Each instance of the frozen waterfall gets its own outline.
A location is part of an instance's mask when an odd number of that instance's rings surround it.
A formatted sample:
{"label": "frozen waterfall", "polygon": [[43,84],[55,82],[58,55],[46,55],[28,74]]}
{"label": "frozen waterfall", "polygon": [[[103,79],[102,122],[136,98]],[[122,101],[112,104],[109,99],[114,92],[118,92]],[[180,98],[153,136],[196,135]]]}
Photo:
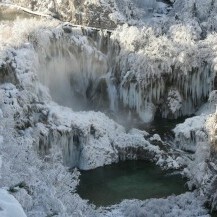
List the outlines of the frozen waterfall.
{"label": "frozen waterfall", "polygon": [[111,99],[111,109],[114,109],[116,103],[113,96],[115,88],[107,77],[114,57],[112,51],[113,46],[109,43],[109,33],[88,28],[84,29],[80,27],[76,27],[64,26],[63,28],[59,28],[56,32],[48,31],[50,30],[41,31],[31,39],[35,44],[39,59],[38,67],[39,79],[49,88],[52,99],[62,105],[70,107],[76,110],[86,110],[86,109],[103,107],[109,103],[109,96]]}
{"label": "frozen waterfall", "polygon": [[[41,31],[29,38],[34,42],[38,55],[38,66],[39,78],[45,85],[49,87],[51,95],[55,101],[62,105],[70,107],[76,110],[87,110],[94,109],[103,111],[110,110],[114,112],[119,112],[119,109],[124,107],[135,113],[145,122],[149,122],[153,120],[156,115],[165,118],[175,119],[182,116],[190,115],[196,111],[202,103],[206,101],[209,94],[213,89],[215,74],[210,64],[206,62],[200,62],[198,66],[189,67],[180,65],[180,62],[156,62],[145,55],[129,51],[125,48],[123,42],[117,37],[117,33],[108,32],[110,31],[64,25],[59,27],[54,31],[49,30]],[[141,44],[134,46],[143,46],[141,41]]]}

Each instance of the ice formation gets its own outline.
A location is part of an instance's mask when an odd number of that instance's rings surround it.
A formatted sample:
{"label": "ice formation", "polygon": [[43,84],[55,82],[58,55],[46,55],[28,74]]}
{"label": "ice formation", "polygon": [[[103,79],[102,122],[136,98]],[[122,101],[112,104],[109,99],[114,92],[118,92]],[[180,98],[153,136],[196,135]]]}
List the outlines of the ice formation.
{"label": "ice formation", "polygon": [[[153,120],[156,114],[164,118],[177,118],[181,116],[190,115],[194,113],[207,99],[210,92],[214,89],[216,72],[214,64],[215,62],[215,45],[213,48],[213,39],[216,35],[210,35],[204,40],[199,40],[202,33],[203,29],[195,19],[188,22],[176,20],[173,18],[170,22],[166,19],[161,18],[160,22],[155,22],[154,25],[149,21],[142,23],[142,27],[125,25],[116,29],[114,32],[92,28],[74,27],[69,24],[59,28],[53,33],[47,29],[46,31],[40,30],[30,39],[39,53],[39,77],[50,89],[51,95],[58,103],[72,107],[77,110],[83,109],[87,109],[87,103],[98,104],[98,108],[105,106],[109,109],[117,111],[120,104],[138,114],[144,122],[149,122]],[[181,4],[177,0],[173,12],[177,10],[176,5]],[[154,3],[147,0],[144,4],[148,5]],[[63,102],[63,94],[69,96]],[[50,75],[52,72],[52,80]]]}
{"label": "ice formation", "polygon": [[[164,36],[158,36],[151,27],[142,29],[135,27],[125,27],[116,31],[115,36],[123,47],[120,54],[120,68],[121,74],[120,97],[124,104],[130,108],[136,110],[142,119],[147,122],[153,119],[157,110],[163,118],[176,118],[180,116],[192,114],[206,99],[211,91],[214,87],[215,70],[212,69],[212,63],[206,63],[200,55],[196,50],[202,48],[199,41],[198,45],[191,39],[188,43],[189,45],[186,51],[184,48],[188,44],[177,44],[176,38],[170,39]],[[123,39],[124,35],[130,35],[127,39]],[[193,56],[189,53],[196,52]],[[176,33],[179,29],[176,26]]]}
{"label": "ice formation", "polygon": [[[203,55],[207,56],[211,49],[209,42],[197,42],[190,37],[187,42],[182,45],[177,45],[177,38],[173,35],[171,39],[164,36],[157,37],[158,32],[150,27],[121,27],[114,32],[102,31],[95,29],[85,29],[81,27],[75,27],[68,25],[58,27],[55,31],[48,30],[41,30],[36,33],[30,39],[39,54],[38,67],[39,77],[41,81],[49,87],[53,99],[62,105],[66,105],[78,110],[82,109],[85,110],[89,102],[95,108],[105,107],[114,111],[118,111],[119,105],[123,105],[139,115],[144,122],[149,122],[153,120],[156,113],[163,118],[176,118],[194,113],[207,98],[209,94],[214,88],[215,70],[210,59],[205,59],[201,54],[190,56],[190,53],[197,53],[197,50],[204,50]],[[123,36],[127,34],[129,36],[126,41]],[[176,35],[179,28],[179,24],[174,31],[176,30]],[[63,101],[63,95],[68,99]],[[180,25],[180,31],[187,31],[183,30]],[[171,60],[171,56],[176,56],[172,59]],[[120,47],[116,44],[119,43]]]}
{"label": "ice formation", "polygon": [[[14,186],[20,186],[20,183],[27,183],[22,187],[16,187],[17,191],[14,195],[20,202],[29,216],[40,216],[46,214],[52,215],[59,212],[61,216],[78,216],[78,212],[86,216],[96,215],[94,210],[93,210],[75,194],[71,194],[74,190],[78,182],[78,175],[75,169],[74,174],[69,174],[62,164],[72,167],[76,166],[83,169],[89,169],[116,162],[120,159],[149,159],[154,161],[166,168],[178,168],[183,165],[178,165],[175,160],[178,156],[174,155],[168,156],[165,152],[145,139],[146,133],[135,130],[126,133],[125,129],[110,119],[100,112],[74,112],[69,108],[62,107],[51,101],[47,88],[40,84],[36,76],[40,60],[38,56],[40,53],[26,38],[26,43],[22,44],[17,48],[7,48],[6,52],[2,52],[1,65],[2,73],[0,90],[1,100],[1,124],[0,133],[4,138],[1,146],[2,160],[2,173],[9,175],[4,175],[1,180],[1,186],[10,186],[13,190]],[[7,161],[11,153],[16,153],[13,161]],[[74,201],[73,206],[68,207],[69,201]],[[59,32],[58,28],[53,28],[54,34]],[[17,146],[22,147],[19,153],[17,153]],[[13,180],[10,174],[17,174]],[[29,34],[29,40],[35,41]],[[48,28],[48,33],[53,31]],[[31,181],[28,177],[32,177]],[[45,30],[45,37],[47,33]]]}

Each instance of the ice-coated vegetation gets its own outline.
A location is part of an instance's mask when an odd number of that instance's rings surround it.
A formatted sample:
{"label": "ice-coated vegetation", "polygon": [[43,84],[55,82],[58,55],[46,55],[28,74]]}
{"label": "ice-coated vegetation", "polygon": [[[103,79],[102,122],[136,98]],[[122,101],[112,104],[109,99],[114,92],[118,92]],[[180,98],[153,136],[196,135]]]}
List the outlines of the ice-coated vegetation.
{"label": "ice-coated vegetation", "polygon": [[[204,41],[199,41],[195,38],[190,30],[194,26],[187,27],[181,24],[171,25],[167,34],[161,35],[163,29],[150,27],[132,27],[124,26],[116,30],[113,37],[120,41],[121,46],[120,59],[121,82],[120,87],[120,97],[125,105],[130,107],[131,109],[135,109],[140,116],[145,121],[149,121],[153,119],[156,111],[160,112],[162,117],[166,118],[171,117],[176,118],[180,116],[192,114],[204,101],[214,87],[215,69],[213,65],[215,58],[215,52],[213,52],[213,47],[212,42],[208,39]],[[199,37],[198,33],[195,32],[196,36]],[[128,34],[128,37],[123,37]]]}
{"label": "ice-coated vegetation", "polygon": [[103,216],[110,217],[133,217],[137,216],[140,217],[157,216],[155,217],[162,216],[169,217],[180,216],[184,217],[187,216],[192,217],[196,216],[205,217],[211,216],[200,206],[203,204],[203,200],[197,198],[197,195],[190,193],[186,193],[176,197],[172,196],[165,199],[154,199],[142,201],[134,200],[129,200],[131,201],[125,200],[121,204],[114,206],[114,210],[103,213]]}

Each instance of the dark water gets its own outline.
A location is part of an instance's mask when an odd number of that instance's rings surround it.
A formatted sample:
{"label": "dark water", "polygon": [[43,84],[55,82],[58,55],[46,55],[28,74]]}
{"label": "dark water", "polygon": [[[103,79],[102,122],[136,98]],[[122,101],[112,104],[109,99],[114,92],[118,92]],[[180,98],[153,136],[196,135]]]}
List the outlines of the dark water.
{"label": "dark water", "polygon": [[183,123],[187,117],[183,117],[185,118],[180,118],[173,120],[162,118],[155,118],[155,120],[150,123],[146,123],[136,122],[138,123],[134,126],[137,128],[143,130],[145,130],[151,134],[159,134],[162,138],[167,139],[167,137],[173,136],[172,128],[173,129],[175,128],[177,124]]}
{"label": "dark water", "polygon": [[140,199],[142,200],[152,198],[160,198],[168,196],[174,194],[178,195],[186,191],[184,186],[185,182],[180,175],[171,175],[164,172],[158,167],[153,163],[141,161],[126,161],[120,163],[98,168],[93,170],[81,172],[80,181],[77,191],[83,199],[88,199],[92,203],[98,206],[105,206],[114,204],[120,202],[124,199]]}
{"label": "dark water", "polygon": [[215,212],[217,211],[213,212],[209,215],[211,215],[211,217],[217,217],[217,212]]}

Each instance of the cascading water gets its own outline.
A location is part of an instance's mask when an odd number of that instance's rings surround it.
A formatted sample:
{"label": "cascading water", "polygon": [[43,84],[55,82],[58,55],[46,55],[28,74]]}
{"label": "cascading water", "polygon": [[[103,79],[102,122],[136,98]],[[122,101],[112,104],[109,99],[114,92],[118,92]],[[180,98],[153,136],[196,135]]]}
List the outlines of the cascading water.
{"label": "cascading water", "polygon": [[[113,47],[109,42],[107,32],[98,32],[98,30],[86,30],[79,27],[75,28],[65,27],[65,30],[60,29],[53,33],[48,31],[46,33],[40,32],[35,38],[30,39],[37,42],[35,45],[39,58],[39,66],[38,70],[39,74],[39,79],[49,88],[51,95],[55,101],[62,105],[70,107],[76,110],[85,110],[88,108],[97,108],[105,106],[103,104],[108,105],[109,101],[108,97],[112,97],[115,90],[114,87],[108,78],[109,73],[108,72],[112,61],[110,57],[112,52],[110,51]],[[110,107],[113,109],[116,102],[112,98]],[[66,33],[68,29],[71,32]]]}
{"label": "cascading water", "polygon": [[55,101],[63,105],[71,107],[75,110],[97,109],[104,110],[111,110],[117,113],[119,104],[123,102],[123,106],[137,113],[144,122],[150,122],[155,118],[156,114],[164,118],[170,118],[175,119],[182,116],[191,115],[207,98],[213,87],[215,75],[208,63],[202,63],[197,67],[187,68],[178,66],[180,63],[175,64],[156,63],[150,64],[150,59],[143,55],[138,56],[136,52],[121,51],[120,56],[118,52],[124,48],[119,46],[111,32],[88,28],[76,27],[66,25],[59,28],[54,32],[47,30],[38,34],[33,40],[36,44],[36,48],[39,54],[39,77],[41,81],[49,87],[52,96]]}
{"label": "cascading water", "polygon": [[[123,50],[123,46],[115,41],[115,34],[108,31],[64,25],[52,30],[47,29],[39,31],[36,35],[33,35],[28,39],[33,42],[38,58],[38,69],[39,77],[44,84],[49,87],[53,99],[60,104],[73,108],[75,110],[93,109],[110,110],[119,115],[123,108],[126,107],[126,114],[129,113],[132,118],[136,112],[144,122],[149,122],[155,118],[156,112],[160,117],[169,118],[167,117],[176,118],[185,115],[192,114],[195,110],[206,98],[212,88],[215,75],[208,64],[201,64],[201,67],[190,68],[185,71],[177,66],[172,65],[161,62],[159,64],[149,64],[150,59],[143,55],[138,56],[137,52],[130,52]],[[42,143],[46,143],[48,148],[60,144],[62,148],[64,163],[69,166],[83,168],[91,168],[93,164],[88,165],[85,161],[86,151],[86,145],[92,142],[95,138],[96,127],[88,125],[87,129],[79,131],[79,127],[75,126],[60,130],[56,129],[49,131],[48,135],[45,135],[45,140],[41,139]],[[131,152],[131,148],[125,149],[115,149],[112,142],[109,139],[108,143],[110,147],[109,152],[109,163],[113,162],[117,162],[118,158],[122,159],[120,153],[124,153],[123,159]],[[138,147],[133,149],[132,156],[136,156],[137,149],[141,153]],[[126,120],[126,116],[123,115],[124,125],[132,120]]]}
{"label": "cascading water", "polygon": [[[81,189],[93,195],[99,198],[99,190],[102,190],[102,199],[107,189],[97,181],[104,179],[102,173],[105,165],[124,161],[125,166],[121,168],[121,163],[110,167],[112,172],[105,172],[105,178],[108,184],[107,195],[121,189],[129,195],[106,201],[104,204],[112,204],[126,198],[132,199],[132,193],[137,188],[140,199],[167,196],[174,192],[178,194],[186,190],[180,190],[184,185],[180,178],[172,180],[172,176],[164,176],[160,168],[152,167],[139,159],[152,161],[165,169],[183,170],[190,179],[189,187],[199,183],[199,191],[206,194],[206,182],[210,182],[209,170],[215,169],[209,154],[208,135],[204,126],[208,115],[200,116],[185,121],[174,129],[176,148],[169,142],[166,134],[172,127],[162,121],[161,117],[174,119],[194,113],[207,98],[215,83],[215,47],[208,40],[195,37],[189,41],[188,29],[178,15],[172,20],[166,18],[149,23],[148,19],[155,13],[159,2],[148,0],[143,1],[137,0],[131,2],[127,0],[123,4],[123,13],[133,26],[125,25],[126,33],[120,27],[111,31],[62,24],[56,28],[58,21],[47,27],[47,19],[43,25],[47,28],[38,27],[33,34],[27,31],[20,43],[11,47],[7,44],[3,46],[6,50],[4,58],[0,57],[1,87],[0,95],[2,99],[0,111],[1,125],[0,139],[2,153],[0,157],[5,161],[1,169],[6,175],[2,176],[6,185],[23,179],[26,183],[23,190],[16,188],[19,192],[14,192],[30,215],[43,216],[59,215],[69,216],[74,215],[95,216],[94,211],[87,215],[83,211],[87,206],[80,203],[78,195],[73,192],[75,188],[70,185],[72,178],[62,165],[88,170],[100,167],[98,175],[87,175],[87,190],[81,185]],[[137,129],[128,129],[121,126],[100,112],[76,112],[72,110],[94,110],[113,111],[117,117],[121,113],[125,122],[128,113],[130,123],[138,115],[145,122],[156,121],[158,126],[152,132],[149,126],[147,132],[140,130],[137,118]],[[136,212],[146,213],[150,200],[143,206],[144,212],[139,211],[138,201],[124,201],[125,207],[134,202]],[[180,203],[170,204],[178,197],[174,196],[167,199],[169,216],[173,207],[178,208]],[[37,70],[40,81],[47,86],[54,100],[64,106],[59,106],[51,100],[46,88],[42,86],[35,75]],[[96,3],[104,1],[86,1],[79,10],[80,14],[86,14],[83,8],[92,6],[88,2]],[[135,20],[147,12],[147,25],[142,23],[146,18],[135,26]],[[117,8],[116,1],[107,1],[114,13],[106,16],[114,16]],[[185,198],[181,195],[181,201],[185,200],[195,209],[189,193]],[[16,153],[18,148],[22,149],[15,158],[11,157],[11,149]],[[5,38],[12,32],[13,26],[5,29]],[[192,159],[182,150],[196,152]],[[98,182],[90,187],[88,177]],[[112,176],[115,166],[119,167],[116,177]],[[164,200],[153,200],[156,207]],[[74,172],[76,185],[78,185],[78,175]],[[158,214],[165,213],[163,209],[156,209]],[[137,15],[138,6],[144,9]],[[15,179],[10,179],[10,174],[16,174]],[[38,151],[40,158],[34,153],[34,148]],[[118,205],[120,213],[125,209]],[[129,208],[130,213],[135,214],[134,209]],[[27,43],[26,34],[28,36],[31,43]],[[100,19],[95,22],[101,27]],[[203,28],[199,23],[195,28]],[[184,204],[182,210],[189,207]],[[143,183],[148,188],[144,191]],[[184,29],[180,35],[179,28]],[[200,200],[196,194],[195,201]],[[196,32],[191,29],[192,36]],[[196,54],[202,49],[201,55]],[[96,7],[99,11],[104,8]],[[13,160],[8,164],[7,159]],[[137,179],[140,184],[133,182]],[[174,128],[175,121],[171,121]],[[163,188],[166,192],[160,193]],[[22,25],[18,23],[19,30]]]}

